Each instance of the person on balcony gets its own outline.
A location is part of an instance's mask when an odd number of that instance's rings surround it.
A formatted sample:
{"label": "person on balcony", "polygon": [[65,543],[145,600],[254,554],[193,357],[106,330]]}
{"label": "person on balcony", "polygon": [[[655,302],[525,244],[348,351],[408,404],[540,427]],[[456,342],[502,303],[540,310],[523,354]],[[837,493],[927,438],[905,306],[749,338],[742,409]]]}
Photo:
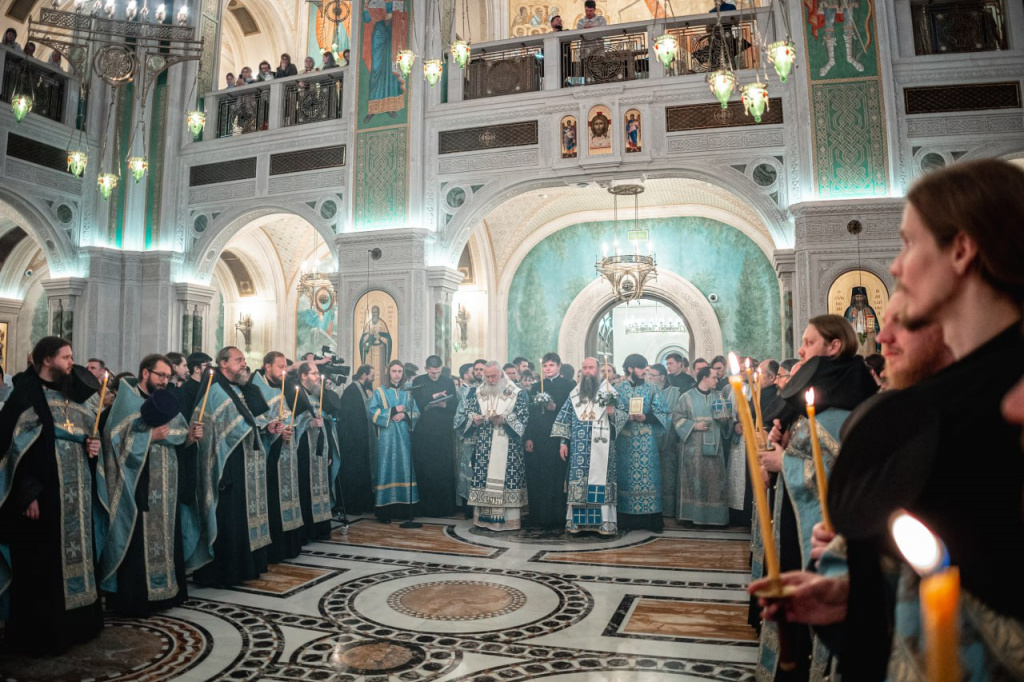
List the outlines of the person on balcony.
{"label": "person on balcony", "polygon": [[315,62],[313,58],[308,55],[304,60],[304,67],[301,73],[306,74],[312,73],[316,71]]}
{"label": "person on balcony", "polygon": [[265,60],[259,63],[259,71],[256,80],[265,82],[275,79],[275,73],[271,71],[271,67],[268,61]]}
{"label": "person on balcony", "polygon": [[251,68],[245,65],[241,70],[235,81],[235,87],[250,84],[256,81],[252,74]]}
{"label": "person on balcony", "polygon": [[322,52],[322,64],[320,70],[324,70],[336,68],[338,66],[336,62],[334,54],[331,50],[326,50]]}
{"label": "person on balcony", "polygon": [[22,49],[19,43],[16,42],[17,32],[14,28],[7,28],[4,34],[2,45],[9,49],[15,50],[20,52]]}
{"label": "person on balcony", "polygon": [[229,72],[226,76],[226,82],[225,89],[229,89],[236,86],[236,79],[234,74]]}
{"label": "person on balcony", "polygon": [[588,29],[608,26],[604,16],[597,15],[596,10],[596,0],[585,0],[584,7],[584,16],[578,20],[576,29]]}
{"label": "person on balcony", "polygon": [[36,44],[33,42],[27,42],[24,48],[24,54],[29,57],[35,57],[36,48]]}
{"label": "person on balcony", "polygon": [[64,68],[62,62],[62,56],[60,52],[53,50],[50,55],[49,60],[51,67],[62,70],[63,72]]}
{"label": "person on balcony", "polygon": [[292,62],[290,55],[286,53],[281,55],[279,66],[274,74],[276,78],[282,78],[297,75],[297,67]]}
{"label": "person on balcony", "polygon": [[552,32],[561,32],[563,29],[562,17],[557,14],[552,16],[549,23],[551,28]]}

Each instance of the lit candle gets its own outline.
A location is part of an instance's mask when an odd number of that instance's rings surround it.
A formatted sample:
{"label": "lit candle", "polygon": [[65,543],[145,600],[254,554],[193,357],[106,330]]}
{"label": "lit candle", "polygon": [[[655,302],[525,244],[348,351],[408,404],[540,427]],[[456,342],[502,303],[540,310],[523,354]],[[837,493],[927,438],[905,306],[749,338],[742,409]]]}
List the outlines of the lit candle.
{"label": "lit candle", "polygon": [[958,625],[959,621],[960,582],[958,567],[946,567],[946,554],[940,540],[920,521],[906,513],[901,513],[895,516],[891,524],[892,535],[903,556],[922,578],[920,586],[921,617],[926,659],[926,678],[930,682],[958,682],[961,678]]}
{"label": "lit candle", "polygon": [[103,382],[101,388],[98,407],[94,425],[93,438],[97,437],[98,433],[100,420],[108,384],[110,373],[105,371]]}
{"label": "lit candle", "polygon": [[833,529],[827,507],[828,485],[817,429],[815,401],[815,393],[813,387],[805,393],[806,409],[809,424],[813,458],[815,466],[818,492],[823,523],[826,529],[832,533]]}
{"label": "lit candle", "polygon": [[210,368],[208,383],[205,391],[200,413],[199,418],[197,423],[203,423],[203,417],[205,413],[205,409],[207,402],[208,397],[212,383],[214,371]]}
{"label": "lit candle", "polygon": [[543,359],[542,357],[540,364],[541,373],[540,384],[541,382],[540,392],[544,394],[544,383],[545,371],[544,366]]}
{"label": "lit candle", "polygon": [[285,399],[284,395],[285,391],[285,377],[283,374],[280,379],[281,381],[281,399],[279,409],[279,418],[283,420],[284,415]]}
{"label": "lit candle", "polygon": [[755,427],[756,431],[755,436],[757,444],[759,449],[764,450],[768,449],[765,436],[765,429],[762,412],[761,401],[761,396],[762,388],[760,371],[754,372],[754,380],[752,386],[753,401],[755,412]]}
{"label": "lit candle", "polygon": [[290,429],[294,427],[295,412],[297,408],[297,401],[299,393],[299,386],[295,386],[295,396],[293,401],[293,405],[291,414],[289,427]]}
{"label": "lit candle", "polygon": [[320,386],[319,405],[319,409],[320,417],[323,418],[323,398],[324,388],[325,382],[323,377],[321,375]]}
{"label": "lit candle", "polygon": [[[760,474],[760,464],[753,439],[744,438],[745,446],[748,459],[748,466],[764,548],[764,559],[768,576],[774,584],[778,585],[780,573],[779,558],[775,547],[772,523],[765,484]],[[729,361],[731,374],[729,380],[733,391],[744,432],[753,434],[754,428],[749,408],[743,396],[743,383],[736,353],[729,352]]]}

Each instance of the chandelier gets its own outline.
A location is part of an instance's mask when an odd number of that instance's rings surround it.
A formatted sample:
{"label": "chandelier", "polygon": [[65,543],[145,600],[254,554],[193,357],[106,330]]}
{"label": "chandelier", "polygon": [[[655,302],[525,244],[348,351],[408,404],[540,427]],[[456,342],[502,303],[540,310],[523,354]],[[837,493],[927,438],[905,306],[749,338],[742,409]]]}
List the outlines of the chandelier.
{"label": "chandelier", "polygon": [[316,249],[318,241],[315,236],[312,262],[309,271],[304,261],[297,288],[300,298],[304,297],[308,300],[310,308],[322,316],[334,308],[336,299],[335,291],[332,283],[327,274],[319,271],[319,262],[316,257]]}
{"label": "chandelier", "polygon": [[[638,300],[643,296],[645,283],[657,277],[656,261],[653,251],[653,245],[649,238],[648,231],[639,227],[639,196],[645,189],[643,185],[635,181],[613,181],[607,189],[613,195],[615,235],[612,254],[608,253],[607,245],[602,246],[602,259],[596,263],[596,272],[607,279],[617,300],[627,302]],[[618,196],[632,196],[634,201],[633,229],[627,231],[627,241],[632,243],[632,253],[621,252],[618,240]],[[646,244],[646,255],[642,253],[641,244]]]}

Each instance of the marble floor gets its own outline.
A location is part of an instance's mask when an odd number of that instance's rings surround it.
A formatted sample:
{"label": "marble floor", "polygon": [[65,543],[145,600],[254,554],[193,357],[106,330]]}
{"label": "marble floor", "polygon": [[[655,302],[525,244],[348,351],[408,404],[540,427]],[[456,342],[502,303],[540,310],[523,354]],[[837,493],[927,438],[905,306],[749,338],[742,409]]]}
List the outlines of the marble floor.
{"label": "marble floor", "polygon": [[361,517],[345,529],[336,526],[330,541],[309,545],[298,559],[274,566],[258,580],[227,591],[190,586],[192,599],[184,606],[145,620],[110,618],[101,638],[58,659],[0,658],[1,680],[187,680],[319,680],[508,682],[538,678],[561,682],[592,680],[752,680],[758,641],[747,623],[748,534],[727,530],[691,530],[671,523],[662,535],[636,531],[609,538],[538,531],[499,533],[478,529],[462,518],[425,520],[421,529],[404,529]]}

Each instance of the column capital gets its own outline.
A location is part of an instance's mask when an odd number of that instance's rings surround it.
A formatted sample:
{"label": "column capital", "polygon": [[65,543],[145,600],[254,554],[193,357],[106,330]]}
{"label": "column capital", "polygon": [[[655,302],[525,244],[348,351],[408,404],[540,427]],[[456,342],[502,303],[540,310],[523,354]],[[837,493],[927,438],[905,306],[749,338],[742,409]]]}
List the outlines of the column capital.
{"label": "column capital", "polygon": [[446,266],[430,266],[426,268],[428,284],[431,288],[440,287],[448,290],[454,292],[462,281],[465,275],[457,269]]}
{"label": "column capital", "polygon": [[778,249],[773,252],[772,259],[773,266],[779,275],[790,274],[795,273],[796,269],[796,253],[794,249]]}
{"label": "column capital", "polygon": [[69,277],[45,280],[40,283],[48,297],[67,298],[80,296],[84,292],[87,282],[86,278]]}
{"label": "column capital", "polygon": [[174,283],[174,289],[179,302],[190,305],[210,305],[216,291],[211,287],[204,285],[187,282]]}

